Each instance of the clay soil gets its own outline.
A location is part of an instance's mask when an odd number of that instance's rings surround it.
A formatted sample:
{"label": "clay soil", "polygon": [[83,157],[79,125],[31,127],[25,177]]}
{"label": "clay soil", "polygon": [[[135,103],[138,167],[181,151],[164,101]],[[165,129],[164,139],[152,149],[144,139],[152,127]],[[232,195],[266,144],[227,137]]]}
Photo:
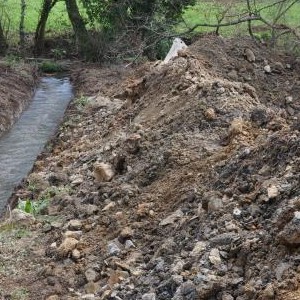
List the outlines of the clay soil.
{"label": "clay soil", "polygon": [[28,104],[31,98],[35,85],[36,78],[34,70],[31,66],[20,63],[14,65],[1,61],[0,62],[0,136],[13,125]]}
{"label": "clay soil", "polygon": [[[8,215],[0,230],[0,298],[5,299],[144,299],[183,299],[237,300],[266,299],[300,299],[300,226],[300,122],[300,64],[295,58],[278,53],[248,39],[224,39],[220,37],[207,36],[198,40],[169,64],[149,63],[132,70],[121,66],[102,68],[90,66],[73,71],[73,80],[77,93],[56,136],[37,160],[32,172],[17,189],[10,202],[28,199],[48,204],[36,216],[35,221],[23,219],[24,227]],[[250,48],[256,59],[249,62],[245,54]]]}

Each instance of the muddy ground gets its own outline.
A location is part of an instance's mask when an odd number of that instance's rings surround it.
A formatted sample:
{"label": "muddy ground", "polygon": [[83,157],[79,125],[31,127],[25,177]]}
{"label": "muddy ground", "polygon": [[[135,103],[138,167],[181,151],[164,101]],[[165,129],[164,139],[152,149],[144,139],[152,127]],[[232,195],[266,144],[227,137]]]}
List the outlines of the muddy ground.
{"label": "muddy ground", "polygon": [[209,36],[198,40],[169,64],[148,63],[134,70],[118,66],[100,69],[91,67],[74,71],[73,79],[78,96],[71,105],[57,135],[36,162],[32,173],[16,191],[10,202],[28,199],[37,200],[36,219],[15,210],[2,225],[0,236],[0,294],[3,299],[141,299],[145,300],[166,299],[248,300],[253,299],[300,299],[299,271],[300,221],[300,157],[299,114],[300,64],[296,59],[270,50],[250,40],[231,39]]}
{"label": "muddy ground", "polygon": [[36,72],[32,66],[21,63],[11,63],[3,61],[0,61],[0,136],[7,130],[11,127],[18,118],[22,112],[27,106],[32,96],[35,86],[37,75],[36,77]]}

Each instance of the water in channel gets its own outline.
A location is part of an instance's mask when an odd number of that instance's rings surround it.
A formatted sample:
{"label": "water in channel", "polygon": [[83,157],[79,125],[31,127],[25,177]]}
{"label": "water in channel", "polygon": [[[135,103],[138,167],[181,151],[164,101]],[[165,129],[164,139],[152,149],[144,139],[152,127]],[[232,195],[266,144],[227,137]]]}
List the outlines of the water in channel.
{"label": "water in channel", "polygon": [[40,82],[33,99],[28,107],[23,113],[20,118],[12,128],[0,138],[0,214],[4,210],[8,199],[11,195],[15,186],[20,183],[22,179],[26,176],[31,169],[38,155],[42,150],[48,140],[54,133],[63,117],[65,110],[73,96],[72,86],[68,78],[64,78],[44,77]]}

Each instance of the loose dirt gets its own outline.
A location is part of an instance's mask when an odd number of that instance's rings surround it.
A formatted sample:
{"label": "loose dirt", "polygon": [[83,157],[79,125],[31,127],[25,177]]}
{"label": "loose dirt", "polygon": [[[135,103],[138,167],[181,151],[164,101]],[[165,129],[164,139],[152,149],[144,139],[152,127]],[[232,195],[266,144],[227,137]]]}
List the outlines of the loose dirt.
{"label": "loose dirt", "polygon": [[0,136],[13,125],[15,121],[26,107],[30,100],[35,86],[36,76],[35,72],[31,66],[23,64],[22,63],[13,65],[6,62],[0,61]]}
{"label": "loose dirt", "polygon": [[[3,299],[208,299],[226,300],[275,299],[299,299],[300,193],[299,162],[300,158],[299,113],[300,65],[294,58],[276,53],[250,40],[230,39],[210,36],[199,39],[169,64],[149,63],[134,70],[118,67],[100,69],[91,67],[74,71],[73,79],[79,96],[72,104],[59,131],[35,164],[33,171],[15,193],[10,203],[31,198],[43,207],[35,219],[17,211],[1,227],[0,294]],[[246,56],[250,49],[255,59]],[[18,224],[22,216],[23,227]]]}

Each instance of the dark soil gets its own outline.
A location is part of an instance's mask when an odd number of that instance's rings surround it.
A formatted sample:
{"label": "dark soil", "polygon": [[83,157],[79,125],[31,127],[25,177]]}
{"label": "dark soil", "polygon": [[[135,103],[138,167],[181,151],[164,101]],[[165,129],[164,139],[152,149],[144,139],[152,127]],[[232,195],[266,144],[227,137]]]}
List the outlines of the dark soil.
{"label": "dark soil", "polygon": [[[299,63],[291,57],[270,50],[249,40],[231,39],[209,36],[197,41],[170,63],[165,65],[150,63],[131,71],[121,67],[78,69],[73,76],[78,95],[88,95],[90,98],[79,97],[72,104],[56,137],[37,161],[33,171],[14,195],[15,199],[48,199],[50,205],[27,230],[26,237],[16,238],[17,224],[12,231],[4,230],[1,234],[2,249],[0,255],[4,257],[0,280],[2,297],[12,297],[22,288],[27,299],[204,299],[231,300],[300,299],[299,273],[300,219],[300,179],[299,96],[300,82]],[[249,62],[244,54],[247,48],[255,54],[255,61]],[[10,243],[23,250],[11,255]]]}

